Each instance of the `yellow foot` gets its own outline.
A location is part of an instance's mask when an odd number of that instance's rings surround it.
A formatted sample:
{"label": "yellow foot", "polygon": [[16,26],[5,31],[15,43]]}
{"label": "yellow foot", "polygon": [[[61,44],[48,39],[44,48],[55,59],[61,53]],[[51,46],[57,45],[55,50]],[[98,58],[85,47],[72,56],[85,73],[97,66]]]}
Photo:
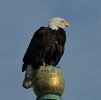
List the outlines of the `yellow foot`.
{"label": "yellow foot", "polygon": [[45,67],[46,65],[44,62],[42,66],[39,67]]}

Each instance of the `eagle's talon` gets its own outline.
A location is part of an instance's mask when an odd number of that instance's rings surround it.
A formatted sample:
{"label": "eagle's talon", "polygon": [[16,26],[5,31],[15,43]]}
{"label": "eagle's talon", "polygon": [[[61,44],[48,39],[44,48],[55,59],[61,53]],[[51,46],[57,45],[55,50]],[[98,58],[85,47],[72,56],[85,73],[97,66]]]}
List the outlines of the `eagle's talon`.
{"label": "eagle's talon", "polygon": [[46,65],[44,62],[42,66],[39,67],[45,67]]}
{"label": "eagle's talon", "polygon": [[45,62],[44,64],[43,62],[43,66],[46,66]]}

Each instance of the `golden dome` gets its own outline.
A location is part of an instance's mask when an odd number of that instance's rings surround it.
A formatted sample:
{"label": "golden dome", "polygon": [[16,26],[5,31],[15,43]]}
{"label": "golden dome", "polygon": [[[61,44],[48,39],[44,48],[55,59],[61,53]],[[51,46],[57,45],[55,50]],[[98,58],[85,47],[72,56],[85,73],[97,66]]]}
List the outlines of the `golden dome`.
{"label": "golden dome", "polygon": [[65,83],[63,74],[60,69],[61,68],[56,67],[49,65],[51,66],[47,66],[41,67],[39,68],[36,73],[36,77],[33,83],[33,90],[37,96],[40,96],[46,94],[56,94],[61,96],[63,93],[64,89],[64,85]]}

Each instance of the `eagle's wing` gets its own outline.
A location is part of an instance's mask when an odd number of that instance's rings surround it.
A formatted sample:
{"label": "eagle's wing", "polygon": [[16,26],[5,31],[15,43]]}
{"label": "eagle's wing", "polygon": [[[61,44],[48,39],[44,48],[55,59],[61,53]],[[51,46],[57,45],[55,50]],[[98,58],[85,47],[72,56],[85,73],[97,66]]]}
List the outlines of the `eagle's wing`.
{"label": "eagle's wing", "polygon": [[59,35],[57,36],[56,49],[57,53],[56,60],[57,64],[59,62],[64,52],[65,47],[66,37],[65,31],[61,29],[61,35]]}
{"label": "eagle's wing", "polygon": [[29,45],[25,54],[23,58],[23,62],[25,62],[23,64],[22,71],[25,71],[27,67],[27,65],[29,65],[33,60],[34,62],[34,59],[38,56],[40,56],[42,58],[45,56],[48,50],[48,48],[46,44],[48,43],[48,37],[50,37],[46,35],[48,35],[47,32],[48,34],[47,28],[43,27],[41,27],[41,28],[37,30],[33,36]]}

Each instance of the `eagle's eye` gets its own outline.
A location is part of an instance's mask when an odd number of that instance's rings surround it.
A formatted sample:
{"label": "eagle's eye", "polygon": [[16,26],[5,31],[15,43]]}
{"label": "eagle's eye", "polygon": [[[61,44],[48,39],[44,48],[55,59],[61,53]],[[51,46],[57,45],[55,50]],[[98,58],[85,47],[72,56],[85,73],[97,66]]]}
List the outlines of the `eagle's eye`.
{"label": "eagle's eye", "polygon": [[61,22],[64,23],[63,19]]}

